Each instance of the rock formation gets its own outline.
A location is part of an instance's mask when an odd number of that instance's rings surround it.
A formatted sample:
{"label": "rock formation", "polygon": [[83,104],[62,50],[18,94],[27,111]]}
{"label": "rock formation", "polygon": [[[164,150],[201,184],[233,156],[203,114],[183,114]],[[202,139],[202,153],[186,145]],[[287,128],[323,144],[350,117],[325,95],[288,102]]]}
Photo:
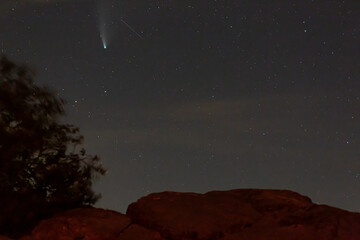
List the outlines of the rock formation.
{"label": "rock formation", "polygon": [[70,210],[43,221],[33,230],[31,235],[21,238],[21,240],[110,240],[205,240],[292,240],[360,240],[360,213],[354,213],[324,205],[313,204],[310,199],[294,192],[283,190],[272,190],[243,189],[227,191],[215,191],[204,194],[167,192],[150,194],[129,205],[126,215],[108,210],[92,208],[87,208]]}
{"label": "rock formation", "polygon": [[13,240],[5,236],[0,236],[0,240]]}
{"label": "rock formation", "polygon": [[21,240],[130,240],[134,239],[153,240],[163,240],[158,232],[155,232],[132,223],[130,218],[123,214],[114,211],[92,208],[85,208],[79,209],[70,210],[43,221],[33,230],[31,236],[22,237]]}
{"label": "rock formation", "polygon": [[243,190],[221,191],[215,191],[204,194],[184,193],[167,192],[151,194],[130,205],[126,214],[137,224],[160,232],[164,238],[173,240],[188,239],[217,239],[230,240],[234,239],[255,240],[269,240],[273,239],[284,240],[330,240],[334,239],[360,240],[360,215],[324,205],[313,204],[309,198],[293,192],[284,190],[268,190],[244,189]]}

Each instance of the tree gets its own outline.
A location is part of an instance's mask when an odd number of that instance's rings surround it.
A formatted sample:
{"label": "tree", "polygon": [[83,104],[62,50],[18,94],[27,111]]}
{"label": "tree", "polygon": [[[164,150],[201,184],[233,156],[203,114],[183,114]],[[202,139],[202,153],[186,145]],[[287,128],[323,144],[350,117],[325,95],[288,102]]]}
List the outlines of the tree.
{"label": "tree", "polygon": [[33,83],[34,74],[28,67],[17,65],[0,55],[0,207],[0,234],[16,237],[29,231],[42,219],[64,210],[94,204],[100,196],[95,194],[91,188],[96,176],[106,174],[101,164],[100,159],[96,156],[87,155],[85,149],[77,149],[82,144],[83,138],[79,133],[79,129],[72,125],[60,123],[59,119],[64,113],[64,100],[58,97],[47,88],[38,86]]}

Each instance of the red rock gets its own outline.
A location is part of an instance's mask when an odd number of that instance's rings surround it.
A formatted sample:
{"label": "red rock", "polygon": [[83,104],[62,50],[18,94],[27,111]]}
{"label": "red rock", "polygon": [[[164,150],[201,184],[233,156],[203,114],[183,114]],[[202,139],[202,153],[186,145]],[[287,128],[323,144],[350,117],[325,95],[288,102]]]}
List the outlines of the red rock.
{"label": "red rock", "polygon": [[12,239],[6,236],[0,236],[0,240],[12,240]]}
{"label": "red rock", "polygon": [[138,236],[142,237],[138,239],[155,240],[161,240],[159,233],[155,232],[133,224],[131,224],[131,220],[125,215],[114,211],[91,208],[81,208],[64,212],[53,217],[42,221],[40,223],[32,232],[30,236],[23,237],[21,240],[87,240],[127,240],[129,233],[136,232]]}
{"label": "red rock", "polygon": [[268,190],[244,189],[243,190],[215,191],[204,194],[167,192],[151,194],[130,205],[126,215],[114,211],[92,208],[75,209],[61,213],[49,219],[44,220],[33,230],[31,235],[21,238],[21,240],[139,240],[242,240],[360,240],[360,213],[353,213],[324,205],[313,204],[309,198],[290,191],[280,190]]}
{"label": "red rock", "polygon": [[152,230],[147,229],[143,227],[139,226],[135,224],[131,224],[128,229],[121,234],[119,236],[116,240],[165,240],[165,239],[161,237],[160,233]]}
{"label": "red rock", "polygon": [[220,191],[215,191],[204,194],[167,192],[151,194],[138,200],[129,206],[127,213],[134,223],[159,232],[166,238],[171,240],[194,239],[253,240],[360,240],[360,215],[324,205],[313,204],[309,198],[293,192],[284,190],[268,190],[242,189],[244,190]]}

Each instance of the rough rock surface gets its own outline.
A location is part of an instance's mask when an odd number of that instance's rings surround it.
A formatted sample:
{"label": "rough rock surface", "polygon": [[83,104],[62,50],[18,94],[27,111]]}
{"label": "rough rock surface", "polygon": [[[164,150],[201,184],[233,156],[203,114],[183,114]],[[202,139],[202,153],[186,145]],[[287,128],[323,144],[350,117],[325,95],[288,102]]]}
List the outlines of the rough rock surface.
{"label": "rough rock surface", "polygon": [[11,238],[4,236],[0,236],[0,240],[13,240]]}
{"label": "rough rock surface", "polygon": [[[204,194],[168,192],[151,194],[130,205],[126,215],[114,211],[92,208],[84,208],[67,211],[43,221],[33,230],[31,235],[21,238],[20,240],[163,240],[266,240],[360,240],[360,213],[353,213],[324,205],[313,204],[309,198],[290,191],[280,190],[241,189],[243,190],[215,191]],[[0,236],[0,240],[12,240],[5,238]]]}
{"label": "rough rock surface", "polygon": [[96,240],[124,240],[135,239],[137,238],[129,238],[129,235],[137,236],[141,235],[142,237],[136,239],[152,240],[162,240],[159,233],[152,231],[131,223],[131,220],[125,215],[114,211],[92,208],[81,208],[79,209],[70,210],[55,216],[49,219],[41,221],[39,225],[35,227],[30,236],[23,237],[21,240]]}
{"label": "rough rock surface", "polygon": [[174,240],[186,239],[211,240],[219,239],[226,240],[238,239],[249,240],[349,240],[360,240],[360,213],[353,213],[324,205],[313,204],[309,198],[293,192],[284,190],[273,190],[243,189],[241,190],[215,191],[204,194],[168,192],[151,194],[130,205],[126,214],[131,218],[133,222],[144,227],[160,232],[164,238]]}

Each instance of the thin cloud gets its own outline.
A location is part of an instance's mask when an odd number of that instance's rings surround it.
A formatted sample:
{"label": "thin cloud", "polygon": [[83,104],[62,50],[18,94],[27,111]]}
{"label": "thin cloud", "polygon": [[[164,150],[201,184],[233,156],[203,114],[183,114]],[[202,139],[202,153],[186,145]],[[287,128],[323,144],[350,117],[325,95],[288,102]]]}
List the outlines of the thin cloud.
{"label": "thin cloud", "polygon": [[[301,153],[304,148],[308,146],[324,145],[324,141],[328,136],[333,137],[337,122],[346,116],[345,112],[351,109],[347,109],[329,114],[335,105],[341,104],[333,100],[316,96],[306,98],[299,94],[292,95],[266,96],[243,99],[228,99],[211,102],[199,100],[183,104],[174,104],[155,106],[147,106],[143,108],[127,112],[125,121],[121,118],[115,121],[121,125],[121,137],[119,141],[135,146],[147,146],[150,150],[160,146],[170,146],[174,148],[183,148],[201,151],[210,147],[214,153],[226,155],[233,155],[253,149],[261,149],[261,152],[277,153],[282,151],[287,154]],[[93,130],[90,125],[86,132],[101,132],[106,136],[113,136],[113,129],[101,128],[97,125]],[[354,126],[350,125],[341,129],[346,133],[351,131]],[[330,139],[326,147],[334,147],[335,142]],[[108,109],[109,115],[119,109]],[[283,149],[284,142],[291,148]],[[330,109],[324,112],[319,109]]]}

